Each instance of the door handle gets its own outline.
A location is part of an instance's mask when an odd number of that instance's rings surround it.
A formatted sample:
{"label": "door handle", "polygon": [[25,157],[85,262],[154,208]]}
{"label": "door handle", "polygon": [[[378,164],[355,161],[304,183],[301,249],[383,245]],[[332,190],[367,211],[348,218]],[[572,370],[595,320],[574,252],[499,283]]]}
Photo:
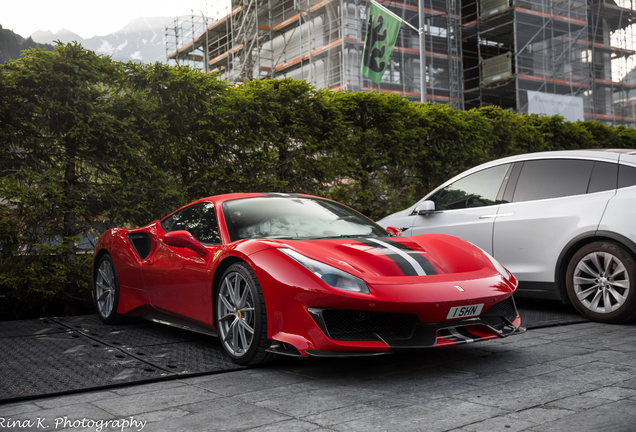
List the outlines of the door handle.
{"label": "door handle", "polygon": [[513,215],[515,213],[504,213],[500,214],[484,215],[480,216],[480,219],[494,218],[499,217],[504,217]]}
{"label": "door handle", "polygon": [[145,260],[143,263],[147,265],[152,265],[154,262],[152,258]]}

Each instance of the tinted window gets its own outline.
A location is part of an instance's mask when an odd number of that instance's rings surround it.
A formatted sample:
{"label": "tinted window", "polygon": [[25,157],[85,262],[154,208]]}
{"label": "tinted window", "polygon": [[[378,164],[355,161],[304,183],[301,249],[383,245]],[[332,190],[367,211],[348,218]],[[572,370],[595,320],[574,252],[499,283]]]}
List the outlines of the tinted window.
{"label": "tinted window", "polygon": [[502,182],[509,168],[510,164],[504,164],[477,172],[467,176],[447,186],[443,189],[439,191],[429,199],[436,203],[436,210],[442,210],[459,209],[492,205],[496,203],[496,198]]}
{"label": "tinted window", "polygon": [[587,192],[591,193],[616,189],[618,165],[614,163],[600,162],[595,162]]}
{"label": "tinted window", "polygon": [[220,244],[221,242],[214,206],[212,203],[201,203],[187,207],[165,219],[160,223],[166,232],[181,230],[186,230],[201,243],[206,244]]}
{"label": "tinted window", "polygon": [[636,185],[636,168],[628,166],[623,165],[619,165],[619,172],[618,187],[620,188],[632,186]]}
{"label": "tinted window", "polygon": [[517,184],[512,202],[518,202],[553,198],[583,194],[587,192],[594,163],[593,161],[577,160],[539,160],[524,162]]}

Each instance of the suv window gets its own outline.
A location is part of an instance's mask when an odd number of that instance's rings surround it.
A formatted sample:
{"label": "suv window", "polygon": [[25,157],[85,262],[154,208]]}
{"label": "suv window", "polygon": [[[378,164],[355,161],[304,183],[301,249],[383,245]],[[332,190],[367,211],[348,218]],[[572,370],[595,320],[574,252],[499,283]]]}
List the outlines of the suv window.
{"label": "suv window", "polygon": [[447,186],[428,199],[435,202],[437,210],[442,210],[459,209],[494,205],[503,180],[511,164],[504,164],[482,170],[467,176]]}
{"label": "suv window", "polygon": [[630,166],[620,165],[619,164],[618,187],[620,188],[632,186],[636,185],[636,168]]}
{"label": "suv window", "polygon": [[593,169],[592,174],[588,188],[587,193],[591,193],[617,189],[616,188],[617,184],[617,175],[618,165],[614,163],[600,162],[595,162]]}
{"label": "suv window", "polygon": [[214,205],[208,202],[196,204],[185,208],[163,220],[161,223],[162,228],[167,232],[182,230],[186,230],[195,238],[200,242],[204,244],[221,244],[217,220]]}
{"label": "suv window", "polygon": [[537,160],[524,162],[517,183],[512,202],[520,202],[584,194],[587,192],[594,161],[578,160],[560,160]]}

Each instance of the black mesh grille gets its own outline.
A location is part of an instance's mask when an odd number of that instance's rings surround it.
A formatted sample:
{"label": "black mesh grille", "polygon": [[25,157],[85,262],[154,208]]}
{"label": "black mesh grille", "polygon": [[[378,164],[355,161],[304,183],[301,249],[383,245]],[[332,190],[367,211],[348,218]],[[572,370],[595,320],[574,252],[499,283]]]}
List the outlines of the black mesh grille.
{"label": "black mesh grille", "polygon": [[374,312],[351,310],[325,309],[322,314],[329,335],[332,339],[346,341],[361,341],[378,340],[375,334],[386,340],[407,339],[411,337],[415,326],[420,322],[417,315],[409,314]]}
{"label": "black mesh grille", "polygon": [[[496,304],[480,315],[480,319],[486,324],[498,329],[503,328],[508,322],[512,322],[517,316],[517,311],[512,297],[510,297]],[[503,316],[506,320],[502,319]]]}

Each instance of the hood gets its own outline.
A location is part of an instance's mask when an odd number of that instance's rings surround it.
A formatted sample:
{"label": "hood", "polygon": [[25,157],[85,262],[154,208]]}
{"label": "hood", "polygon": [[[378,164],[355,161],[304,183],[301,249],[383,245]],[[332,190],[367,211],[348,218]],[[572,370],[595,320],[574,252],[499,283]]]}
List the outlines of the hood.
{"label": "hood", "polygon": [[458,279],[459,274],[465,274],[459,279],[494,276],[499,273],[480,249],[469,243],[451,236],[431,234],[404,238],[369,237],[304,241],[276,240],[276,245],[269,243],[276,248],[287,247],[305,256],[340,269],[368,281],[380,281],[389,279],[393,282],[399,282],[394,278],[401,278],[400,282],[407,283],[412,282],[435,281]]}

